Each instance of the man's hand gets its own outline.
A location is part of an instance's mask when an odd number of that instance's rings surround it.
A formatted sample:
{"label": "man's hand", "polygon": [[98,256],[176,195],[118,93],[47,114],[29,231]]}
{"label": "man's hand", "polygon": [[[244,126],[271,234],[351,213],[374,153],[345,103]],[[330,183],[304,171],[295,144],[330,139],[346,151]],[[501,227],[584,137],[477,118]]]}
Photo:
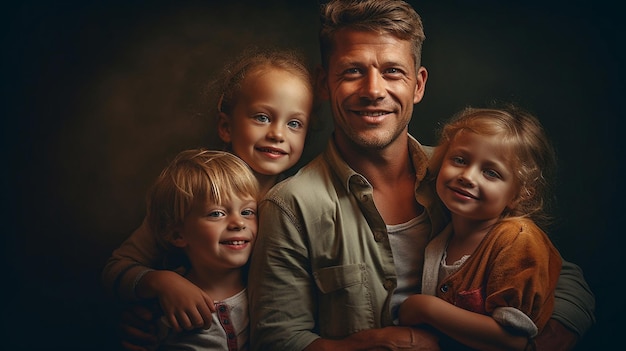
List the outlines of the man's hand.
{"label": "man's hand", "polygon": [[440,349],[438,342],[438,338],[433,334],[423,329],[410,327],[387,327],[378,330],[378,334],[377,338],[380,343],[384,345],[380,350],[384,350],[431,351],[439,351]]}
{"label": "man's hand", "polygon": [[133,351],[148,351],[155,350],[158,345],[157,330],[157,318],[160,316],[156,302],[150,303],[139,303],[127,305],[121,312],[121,316],[119,328],[121,345],[124,350]]}
{"label": "man's hand", "polygon": [[572,350],[578,341],[578,334],[565,327],[562,323],[555,319],[550,319],[540,334],[535,339],[536,351],[567,351]]}
{"label": "man's hand", "polygon": [[392,326],[379,329],[373,329],[361,331],[341,340],[317,339],[304,350],[308,351],[395,351],[440,351],[437,337],[426,330],[417,328]]}

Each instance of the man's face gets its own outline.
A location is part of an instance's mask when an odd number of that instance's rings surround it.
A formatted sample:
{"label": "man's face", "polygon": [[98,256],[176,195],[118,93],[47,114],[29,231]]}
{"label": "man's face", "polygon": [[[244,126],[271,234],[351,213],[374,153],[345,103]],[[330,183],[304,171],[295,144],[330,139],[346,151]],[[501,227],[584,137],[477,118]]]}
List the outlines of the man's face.
{"label": "man's face", "polygon": [[380,150],[390,145],[404,132],[408,131],[407,127],[412,115],[413,105],[421,100],[423,96],[427,73],[423,66],[416,70],[411,43],[405,40],[401,40],[389,34],[344,29],[337,33],[334,40],[335,46],[329,59],[327,72],[321,72],[321,95],[329,99],[335,124],[335,138],[338,143],[350,143],[359,148]]}

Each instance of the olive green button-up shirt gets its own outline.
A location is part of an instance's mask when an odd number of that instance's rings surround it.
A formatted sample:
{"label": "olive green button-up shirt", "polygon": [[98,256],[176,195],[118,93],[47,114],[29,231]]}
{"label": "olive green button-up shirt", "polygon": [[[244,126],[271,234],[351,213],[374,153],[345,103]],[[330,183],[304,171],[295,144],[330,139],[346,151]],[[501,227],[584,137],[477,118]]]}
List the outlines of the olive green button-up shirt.
{"label": "olive green button-up shirt", "polygon": [[[393,325],[389,302],[398,282],[386,226],[373,201],[373,188],[365,178],[350,168],[341,158],[331,140],[324,152],[293,176],[274,187],[259,204],[259,230],[251,261],[248,287],[251,317],[251,349],[256,350],[302,350],[318,337],[340,339],[359,331]],[[422,146],[411,137],[408,147],[416,172],[415,198],[425,208],[430,224],[430,230],[421,234],[431,238],[442,230],[446,222],[446,216],[442,206],[437,199],[433,184],[426,180],[429,149]],[[424,247],[415,247],[416,255],[423,257]]]}

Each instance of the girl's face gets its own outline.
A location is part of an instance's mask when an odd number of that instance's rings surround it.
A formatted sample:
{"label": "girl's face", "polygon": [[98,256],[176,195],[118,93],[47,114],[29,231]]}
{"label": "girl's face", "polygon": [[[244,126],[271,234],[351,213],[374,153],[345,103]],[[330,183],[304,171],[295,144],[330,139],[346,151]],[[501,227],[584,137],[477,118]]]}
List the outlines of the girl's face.
{"label": "girl's face", "polygon": [[247,263],[257,231],[257,202],[252,196],[241,197],[233,196],[230,200],[220,204],[208,202],[197,203],[193,205],[191,213],[186,216],[182,225],[178,231],[178,236],[173,240],[173,244],[184,249],[194,269],[203,271],[210,270],[228,270],[241,267]]}
{"label": "girl's face", "polygon": [[510,157],[498,136],[485,136],[476,134],[472,132],[463,132],[454,137],[444,157],[436,182],[436,189],[439,196],[447,208],[455,215],[472,220],[485,221],[498,219],[504,210],[515,206],[519,188],[509,159]]}
{"label": "girl's face", "polygon": [[241,90],[233,110],[232,115],[220,114],[219,131],[223,141],[230,144],[233,153],[245,161],[255,172],[265,175],[278,175],[296,164],[302,154],[313,102],[313,96],[309,86],[302,78],[284,70],[273,68],[269,70],[263,70],[252,74],[243,81]]}

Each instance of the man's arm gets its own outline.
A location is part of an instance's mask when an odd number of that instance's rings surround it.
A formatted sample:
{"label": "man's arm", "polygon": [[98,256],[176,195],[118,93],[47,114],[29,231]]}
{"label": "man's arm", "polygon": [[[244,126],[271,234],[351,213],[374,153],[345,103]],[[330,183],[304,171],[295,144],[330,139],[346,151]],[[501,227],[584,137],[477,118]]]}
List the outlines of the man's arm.
{"label": "man's arm", "polygon": [[537,346],[537,350],[571,350],[588,329],[595,323],[595,297],[584,278],[582,271],[578,266],[570,262],[563,260],[562,268],[557,285],[555,293],[555,306],[552,317],[542,332],[535,340]]}
{"label": "man's arm", "polygon": [[250,319],[250,350],[302,350],[319,336],[313,332],[315,325],[315,309],[314,284],[307,249],[303,239],[290,219],[273,202],[263,201],[259,204],[259,224],[258,233],[250,261],[248,284],[248,292]]}

